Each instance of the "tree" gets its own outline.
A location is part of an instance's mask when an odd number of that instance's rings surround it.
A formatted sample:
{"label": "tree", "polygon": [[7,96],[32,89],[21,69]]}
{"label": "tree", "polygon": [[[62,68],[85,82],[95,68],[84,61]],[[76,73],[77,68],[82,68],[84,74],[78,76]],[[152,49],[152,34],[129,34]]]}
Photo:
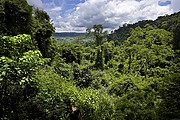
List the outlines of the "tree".
{"label": "tree", "polygon": [[1,0],[0,3],[0,24],[1,22],[0,29],[0,34],[6,35],[10,35],[15,36],[19,34],[28,34],[32,35],[33,41],[41,52],[44,58],[45,57],[50,57],[52,58],[53,56],[50,51],[52,46],[51,45],[53,41],[51,38],[52,35],[54,31],[54,28],[51,22],[51,20],[47,13],[41,10],[37,9],[31,9],[33,8],[29,5],[28,4],[26,0],[10,0],[12,1],[6,0]]}
{"label": "tree", "polygon": [[32,35],[35,40],[36,44],[38,48],[41,52],[43,56],[44,57],[49,58],[47,57],[52,57],[50,51],[52,42],[53,42],[51,38],[51,37],[54,32],[54,28],[51,22],[51,20],[47,13],[41,10],[37,9],[35,9],[33,15],[34,13],[33,22],[33,26]]}
{"label": "tree", "polygon": [[10,0],[1,0],[0,3],[0,18],[1,16],[0,23],[1,23],[0,28],[0,34],[9,35],[27,34],[31,34],[31,30],[32,14],[32,7],[28,5],[27,1],[25,0],[14,0],[8,1]]}
{"label": "tree", "polygon": [[163,78],[163,79],[159,92],[160,97],[161,95],[161,103],[160,103],[158,108],[157,111],[160,120],[178,119],[180,118],[180,97],[179,93],[180,89],[180,74],[178,73],[174,73],[176,74],[169,74],[167,77]]}
{"label": "tree", "polygon": [[30,102],[31,98],[35,96],[36,95],[38,91],[37,84],[36,82],[32,80],[32,74],[38,70],[40,66],[44,64],[46,60],[41,58],[42,55],[41,55],[40,51],[32,49],[33,43],[31,37],[28,35],[19,35],[17,36],[12,37],[6,36],[1,36],[0,41],[1,50],[0,51],[0,104],[0,118],[3,119],[28,119],[28,117],[33,117],[32,114],[27,112],[23,110],[24,108],[28,109],[33,106],[27,106],[28,102]]}
{"label": "tree", "polygon": [[126,40],[122,46],[122,47],[125,46],[124,51],[125,56],[126,60],[127,68],[130,74],[131,73],[135,73],[147,77],[147,75],[157,77],[162,77],[170,72],[169,67],[173,64],[172,60],[174,55],[174,53],[172,49],[172,34],[166,30],[154,28],[150,26],[147,25],[147,27],[143,29],[139,27],[138,27],[131,31],[131,34],[127,41]]}
{"label": "tree", "polygon": [[107,64],[108,64],[108,63],[113,57],[114,43],[113,41],[109,41],[111,42],[106,42],[103,44],[104,56],[104,63]]}
{"label": "tree", "polygon": [[105,39],[107,36],[107,32],[105,31],[104,33],[103,28],[103,26],[99,24],[97,25],[95,25],[91,28],[89,28],[86,30],[87,34],[94,37],[96,42],[96,46],[98,46],[102,45],[103,39]]}
{"label": "tree", "polygon": [[94,37],[96,42],[97,49],[96,60],[95,65],[96,69],[104,69],[104,65],[103,67],[104,64],[103,55],[103,49],[101,45],[103,44],[103,40],[105,40],[107,36],[107,32],[105,31],[104,33],[103,28],[103,26],[101,25],[95,25],[91,28],[89,28],[86,30],[88,34],[89,35]]}

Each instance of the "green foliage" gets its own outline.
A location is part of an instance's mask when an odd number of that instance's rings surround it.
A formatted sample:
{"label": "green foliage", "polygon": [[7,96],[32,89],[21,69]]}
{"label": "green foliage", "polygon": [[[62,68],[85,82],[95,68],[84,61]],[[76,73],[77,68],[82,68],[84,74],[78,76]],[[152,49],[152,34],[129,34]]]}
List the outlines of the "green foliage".
{"label": "green foliage", "polygon": [[99,77],[101,77],[103,73],[100,71],[96,70],[92,70],[91,67],[92,66],[86,66],[88,67],[77,65],[79,64],[73,63],[73,73],[74,79],[73,77],[75,84],[79,87],[84,88],[93,87],[94,89],[98,89],[101,85],[100,86],[101,82],[100,84],[101,80],[100,82]]}
{"label": "green foliage", "polygon": [[125,57],[126,59],[125,64],[129,65],[126,68],[129,73],[135,73],[140,74],[143,76],[148,76],[146,75],[153,76],[162,77],[167,74],[168,74],[169,70],[168,72],[169,67],[173,64],[172,59],[174,55],[173,53],[174,53],[172,49],[172,44],[171,46],[172,40],[171,33],[162,29],[153,29],[148,27],[143,29],[139,27],[133,30],[132,31],[131,36],[129,37],[127,41],[125,41],[123,45],[127,46],[126,47],[123,51],[124,51],[126,56]]}
{"label": "green foliage", "polygon": [[26,0],[10,0],[12,1],[6,0],[1,0],[0,3],[0,28],[0,34],[3,35],[10,35],[15,36],[19,34],[31,34],[33,39],[33,43],[35,42],[36,47],[40,50],[44,58],[45,57],[51,58],[55,57],[51,54],[50,50],[52,46],[50,45],[52,44],[51,37],[54,31],[54,28],[51,22],[51,20],[47,13],[41,10],[35,9],[31,9],[33,8],[29,5],[28,4]]}
{"label": "green foliage", "polygon": [[157,94],[152,86],[155,85],[153,84],[155,83],[148,79],[143,81],[143,78],[140,76],[134,77],[136,76],[131,75],[127,76],[125,75],[120,77],[120,79],[116,81],[110,86],[109,91],[110,94],[113,94],[114,97],[118,97],[117,98],[115,102],[115,118],[118,119],[118,118],[127,120],[132,119],[142,120],[147,119],[147,120],[152,119],[157,119],[156,111],[155,111],[157,106],[156,105],[158,99],[157,98]]}
{"label": "green foliage", "polygon": [[80,119],[86,120],[90,120],[105,119],[109,120],[113,118],[112,115],[113,117],[114,110],[113,112],[114,105],[112,100],[111,97],[105,94],[102,94],[98,91],[90,89],[82,89],[84,90],[80,91],[78,95],[76,96],[74,101],[76,106],[77,106],[80,111]]}
{"label": "green foliage", "polygon": [[105,42],[107,36],[107,32],[105,31],[103,31],[103,26],[101,25],[95,25],[91,28],[89,28],[86,30],[88,35],[93,36],[96,42],[96,48],[97,52],[96,56],[95,67],[97,69],[104,69],[104,65],[103,54],[103,50],[101,45]]}
{"label": "green foliage", "polygon": [[70,83],[65,81],[65,79],[59,75],[55,73],[48,70],[41,70],[41,71],[37,73],[35,79],[39,84],[39,91],[40,91],[34,100],[34,102],[38,103],[41,107],[41,108],[45,115],[43,119],[64,119],[64,120],[69,118],[69,114],[71,113],[71,97],[76,93],[77,89]]}
{"label": "green foliage", "polygon": [[4,36],[0,36],[0,56],[14,57],[18,57],[22,55],[23,53],[23,52],[34,49],[36,47],[33,44],[32,40],[30,35],[22,34],[23,35],[13,36],[15,37]]}
{"label": "green foliage", "polygon": [[1,15],[0,24],[1,22],[0,29],[0,34],[9,35],[27,34],[29,34],[31,33],[31,29],[32,13],[32,7],[28,5],[26,0],[10,0],[12,1],[6,0],[1,0],[0,3],[0,17]]}
{"label": "green foliage", "polygon": [[180,113],[179,107],[180,99],[179,91],[180,85],[180,74],[178,73],[169,75],[165,78],[164,78],[159,91],[160,91],[159,93],[162,98],[162,101],[159,106],[160,106],[158,110],[159,115],[159,119],[165,119],[163,120],[174,119],[179,119]]}
{"label": "green foliage", "polygon": [[50,52],[52,42],[51,37],[54,31],[54,28],[51,22],[50,18],[47,13],[41,10],[37,9],[35,9],[33,14],[33,19],[32,24],[33,28],[32,31],[32,35],[35,40],[36,44],[38,48],[41,52],[44,58],[45,57],[52,57],[52,54]]}
{"label": "green foliage", "polygon": [[96,46],[98,46],[102,44],[103,42],[103,40],[106,36],[107,38],[107,32],[105,31],[103,31],[103,26],[99,24],[100,25],[95,25],[91,28],[89,28],[86,30],[88,35],[91,36],[93,36],[96,42]]}
{"label": "green foliage", "polygon": [[73,117],[72,107],[77,107],[75,108],[79,111],[78,118],[81,119],[87,120],[92,119],[111,119],[111,118],[113,114],[113,109],[114,107],[112,103],[111,97],[106,94],[101,94],[98,90],[86,89],[79,89],[73,85],[64,78],[55,73],[45,70],[41,70],[41,72],[37,73],[36,77],[35,77],[39,84],[39,87],[40,91],[34,100],[41,106],[41,109],[43,109],[44,113],[47,116],[43,119],[69,119],[72,115]]}
{"label": "green foliage", "polygon": [[94,65],[96,69],[102,69],[103,71],[104,67],[103,53],[101,45],[100,47],[97,47],[97,52],[96,56],[95,65]]}
{"label": "green foliage", "polygon": [[90,40],[84,40],[84,38],[78,38],[70,40],[67,42],[57,42],[52,36],[54,29],[50,18],[46,12],[36,9],[32,10],[25,0],[1,0],[0,3],[0,85],[0,119],[5,120],[69,120],[150,120],[179,119],[180,113],[179,107],[180,102],[179,93],[180,89],[179,74],[180,65],[179,46],[179,13],[170,16],[160,17],[154,21],[142,21],[132,25],[126,24],[118,30],[115,30],[114,34],[110,35],[111,40],[107,40],[107,32],[103,32],[103,25],[95,25],[91,28],[87,29],[87,33],[91,36]]}
{"label": "green foliage", "polygon": [[139,26],[140,27],[144,28],[147,24],[151,25],[151,26],[166,30],[173,33],[174,35],[174,40],[173,38],[174,44],[174,49],[179,49],[179,44],[180,46],[179,40],[180,36],[179,38],[179,30],[180,16],[180,12],[176,12],[178,13],[175,13],[171,15],[162,16],[158,17],[159,18],[154,21],[150,20],[146,20],[140,21],[136,23],[132,24],[125,24],[121,27],[110,34],[109,39],[115,41],[116,45],[119,45],[123,43],[123,41],[125,41],[130,35],[132,27],[133,29]]}
{"label": "green foliage", "polygon": [[114,46],[114,42],[110,41],[112,42],[106,42],[103,44],[104,56],[104,63],[107,64],[113,57]]}
{"label": "green foliage", "polygon": [[65,62],[68,63],[76,62],[76,63],[80,64],[82,59],[82,54],[84,50],[83,46],[78,44],[62,44],[61,51],[60,50],[62,57],[63,59],[64,57]]}
{"label": "green foliage", "polygon": [[[48,60],[40,58],[42,57],[41,53],[37,50],[30,50],[32,46],[31,45],[31,37],[27,35],[20,35],[12,37],[4,36],[1,38],[2,42],[0,43],[3,43],[1,47],[7,51],[1,50],[0,65],[0,108],[1,114],[0,118],[3,119],[25,119],[31,115],[25,111],[23,111],[24,107],[28,107],[26,104],[29,102],[30,98],[34,97],[36,94],[38,90],[36,86],[36,84],[32,79],[33,73],[38,70],[38,68],[44,64],[44,63]],[[25,116],[21,115],[25,113]]]}

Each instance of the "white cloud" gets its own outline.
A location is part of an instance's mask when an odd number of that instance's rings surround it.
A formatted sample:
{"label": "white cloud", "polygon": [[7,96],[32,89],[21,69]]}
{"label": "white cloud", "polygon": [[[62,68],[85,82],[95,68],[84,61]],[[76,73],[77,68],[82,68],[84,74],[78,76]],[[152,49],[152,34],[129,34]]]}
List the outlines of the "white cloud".
{"label": "white cloud", "polygon": [[165,2],[167,0],[158,0],[161,2]]}
{"label": "white cloud", "polygon": [[101,24],[105,27],[110,29],[114,29],[117,28],[125,23],[132,23],[136,22],[140,20],[150,19],[154,20],[155,19],[159,16],[172,13],[172,11],[169,5],[167,6],[159,6],[158,3],[159,0],[87,0],[83,3],[81,3],[77,5],[76,9],[73,10],[75,11],[69,14],[64,18],[60,17],[54,21],[56,29],[56,31],[85,31],[86,28],[91,27],[95,24]]}
{"label": "white cloud", "polygon": [[32,6],[42,9],[43,8],[43,4],[41,0],[27,0],[28,4],[30,4]]}
{"label": "white cloud", "polygon": [[171,0],[171,8],[172,8],[174,12],[176,12],[180,11],[180,0]]}
{"label": "white cloud", "polygon": [[61,11],[63,9],[60,7],[56,7],[51,9],[53,10],[51,11]]}

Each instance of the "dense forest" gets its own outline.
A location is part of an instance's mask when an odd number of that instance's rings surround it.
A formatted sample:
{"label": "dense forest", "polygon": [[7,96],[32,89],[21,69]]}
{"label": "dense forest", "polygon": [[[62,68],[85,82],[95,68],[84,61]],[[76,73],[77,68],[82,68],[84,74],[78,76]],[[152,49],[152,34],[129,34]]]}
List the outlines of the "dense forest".
{"label": "dense forest", "polygon": [[32,7],[24,0],[0,0],[0,119],[3,120],[171,120],[180,119],[180,12],[160,17],[156,21],[149,20],[141,21],[134,24],[126,24],[118,29],[109,34],[104,30],[102,25],[95,25],[91,28],[87,28],[87,40],[78,38],[70,42],[60,42],[53,38],[54,28],[50,18],[46,12]]}

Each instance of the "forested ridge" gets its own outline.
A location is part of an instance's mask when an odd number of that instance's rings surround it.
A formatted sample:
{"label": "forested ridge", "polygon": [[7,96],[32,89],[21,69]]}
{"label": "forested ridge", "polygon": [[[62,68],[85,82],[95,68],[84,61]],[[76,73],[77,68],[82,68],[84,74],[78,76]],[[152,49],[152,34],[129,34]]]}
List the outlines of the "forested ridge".
{"label": "forested ridge", "polygon": [[180,42],[180,12],[160,17],[154,21],[148,20],[138,22],[134,24],[126,24],[118,29],[109,34],[104,30],[102,25],[95,25],[87,29],[86,39],[76,38],[70,42],[60,42],[52,37],[55,30],[50,18],[46,12],[32,7],[24,0],[0,0],[0,119],[3,120],[171,120],[180,119]]}

